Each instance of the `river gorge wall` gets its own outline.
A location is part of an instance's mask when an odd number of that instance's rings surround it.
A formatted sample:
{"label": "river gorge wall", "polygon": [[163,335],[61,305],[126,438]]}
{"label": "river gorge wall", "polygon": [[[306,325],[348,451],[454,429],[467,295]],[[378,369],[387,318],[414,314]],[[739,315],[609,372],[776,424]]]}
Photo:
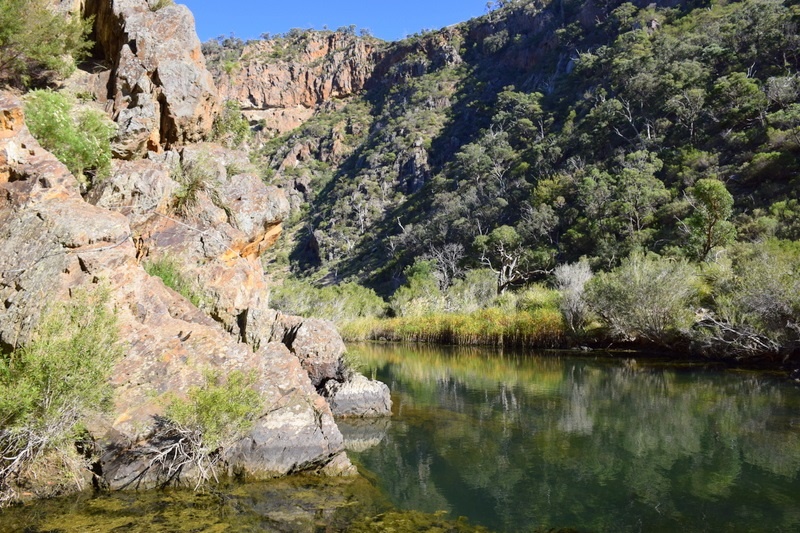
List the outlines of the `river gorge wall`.
{"label": "river gorge wall", "polygon": [[[23,100],[9,92],[0,92],[0,302],[0,347],[6,354],[23,347],[34,338],[43,312],[56,302],[71,302],[80,291],[100,288],[109,294],[108,306],[115,312],[124,354],[112,370],[113,405],[109,413],[84,421],[95,449],[92,467],[75,475],[110,489],[145,488],[171,483],[192,484],[203,476],[186,468],[178,478],[168,480],[152,465],[158,450],[156,428],[170,401],[201,385],[210,370],[224,376],[239,371],[255,376],[253,386],[261,400],[260,413],[246,436],[223,453],[224,473],[255,480],[308,471],[331,475],[354,475],[328,401],[320,393],[332,395],[356,376],[344,366],[345,345],[330,322],[284,315],[269,308],[269,284],[261,265],[261,256],[279,237],[290,206],[282,189],[265,185],[249,163],[247,154],[207,142],[221,102],[201,53],[191,14],[185,6],[173,5],[152,11],[146,2],[86,0],[65,7],[94,18],[95,67],[72,76],[65,90],[93,94],[88,105],[107,112],[117,125],[110,175],[87,190],[67,168],[33,138],[25,123]],[[161,260],[170,260],[203,295],[194,303],[146,272],[142,265]],[[47,496],[75,488],[49,480],[15,479],[25,498]],[[367,407],[361,414],[388,414],[390,406],[386,385],[353,381],[364,398],[377,394],[377,408]],[[175,208],[188,172],[202,171],[204,181],[186,210]]]}

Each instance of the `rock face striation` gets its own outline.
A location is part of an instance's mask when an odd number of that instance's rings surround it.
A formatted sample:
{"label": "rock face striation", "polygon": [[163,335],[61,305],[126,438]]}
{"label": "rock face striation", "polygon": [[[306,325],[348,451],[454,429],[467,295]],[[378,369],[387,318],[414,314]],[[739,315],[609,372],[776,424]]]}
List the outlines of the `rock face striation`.
{"label": "rock face striation", "polygon": [[265,130],[279,134],[289,131],[299,126],[313,115],[317,107],[327,102],[348,97],[361,91],[369,81],[380,56],[376,40],[359,38],[343,32],[308,32],[295,39],[289,37],[267,41],[257,41],[246,45],[239,62],[241,67],[218,79],[220,99],[237,101],[251,122],[261,121]]}
{"label": "rock face striation", "polygon": [[[318,395],[299,360],[284,343],[264,337],[255,349],[224,329],[225,320],[214,320],[157,279],[148,275],[139,263],[143,243],[131,227],[154,227],[146,242],[196,249],[210,262],[230,261],[234,266],[226,275],[236,277],[245,271],[250,251],[263,243],[282,207],[277,198],[273,214],[248,215],[247,208],[236,214],[240,228],[234,231],[228,215],[203,212],[209,226],[217,223],[220,236],[229,232],[231,247],[218,244],[210,234],[182,236],[175,220],[163,227],[145,207],[162,205],[176,186],[164,169],[165,161],[117,162],[115,175],[99,193],[94,206],[79,195],[77,181],[60,162],[38,145],[24,125],[20,101],[6,94],[0,95],[0,302],[0,342],[5,350],[22,346],[30,339],[46,301],[67,300],[74,289],[101,284],[109,288],[126,354],[113,371],[114,412],[90,423],[90,430],[100,447],[99,477],[111,488],[144,487],[164,482],[149,467],[154,448],[151,440],[157,415],[162,415],[169,398],[202,383],[204,370],[214,368],[226,373],[239,369],[257,374],[256,387],[263,401],[262,413],[249,435],[225,455],[230,470],[245,476],[265,478],[308,469],[342,474],[353,470],[343,451],[342,438],[326,401]],[[225,292],[214,305],[236,314],[235,293]],[[232,203],[242,190],[224,182],[219,195]],[[109,209],[116,201],[127,205]]]}
{"label": "rock face striation", "polygon": [[211,130],[217,109],[217,91],[211,75],[206,68],[192,14],[186,6],[176,4],[153,10],[148,3],[141,0],[87,0],[77,6],[85,17],[94,17],[95,61],[99,69],[87,85],[100,103],[105,104],[118,126],[118,133],[114,148],[116,158],[131,159],[143,155],[148,151],[159,151],[204,139]]}

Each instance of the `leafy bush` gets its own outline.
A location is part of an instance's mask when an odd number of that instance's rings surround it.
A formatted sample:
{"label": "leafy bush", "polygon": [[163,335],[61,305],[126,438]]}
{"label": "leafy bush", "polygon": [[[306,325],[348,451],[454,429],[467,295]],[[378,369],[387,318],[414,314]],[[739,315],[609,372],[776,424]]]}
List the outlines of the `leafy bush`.
{"label": "leafy bush", "polygon": [[26,85],[34,78],[47,77],[52,73],[61,78],[68,75],[75,69],[75,61],[81,59],[88,51],[92,44],[87,38],[92,26],[92,19],[83,20],[78,16],[67,17],[52,10],[49,0],[4,0],[0,5],[0,85],[4,81]]}
{"label": "leafy bush", "polygon": [[474,269],[466,272],[464,279],[456,279],[448,289],[446,295],[449,310],[456,312],[471,313],[491,305],[495,299],[497,289],[496,274],[488,269]]}
{"label": "leafy bush", "polygon": [[543,308],[550,309],[558,309],[560,297],[558,291],[546,287],[540,284],[533,284],[516,294],[516,306],[519,310],[526,311],[532,311]]}
{"label": "leafy bush", "polygon": [[52,152],[80,181],[88,178],[92,184],[108,175],[112,155],[110,140],[115,135],[116,127],[103,113],[92,109],[75,109],[74,105],[65,95],[47,90],[37,90],[28,94],[25,106],[26,122],[32,134],[44,148]]}
{"label": "leafy bush", "polygon": [[251,429],[255,419],[260,413],[262,402],[258,393],[253,387],[256,379],[255,375],[237,371],[229,374],[224,382],[218,373],[210,372],[206,374],[204,386],[190,389],[187,400],[173,400],[166,410],[166,418],[179,426],[202,434],[205,447],[212,452],[241,438]]}
{"label": "leafy bush", "polygon": [[198,286],[185,275],[177,261],[174,258],[167,256],[162,257],[151,261],[145,261],[142,265],[146,272],[150,275],[160,278],[166,286],[176,291],[197,307],[202,307],[205,302],[205,298]]}
{"label": "leafy bush", "polygon": [[712,270],[713,276],[706,276],[711,285],[711,306],[693,333],[694,339],[701,341],[709,352],[724,352],[728,355],[745,356],[764,355],[773,356],[800,349],[800,247],[796,242],[772,240],[763,243],[742,245],[733,250],[730,268]]}
{"label": "leafy bush", "polygon": [[396,316],[418,316],[442,310],[444,306],[444,299],[435,275],[435,266],[432,261],[418,259],[414,264],[406,268],[404,272],[406,283],[395,291],[390,300],[390,307]]}
{"label": "leafy bush", "polygon": [[555,269],[554,274],[556,287],[560,294],[559,308],[567,325],[573,333],[582,331],[589,319],[589,307],[584,295],[586,285],[591,279],[593,275],[588,262],[581,261],[577,263],[561,265]]}
{"label": "leafy bush", "polygon": [[38,459],[51,452],[67,457],[74,455],[80,422],[90,414],[110,408],[112,390],[108,381],[113,365],[123,355],[118,339],[115,314],[108,308],[108,292],[102,288],[89,292],[77,292],[71,301],[53,305],[44,311],[31,343],[8,356],[0,357],[0,460],[0,504],[16,497],[11,483],[22,476]]}
{"label": "leafy bush", "polygon": [[628,340],[642,338],[655,343],[668,343],[681,330],[689,329],[693,315],[689,306],[695,291],[695,269],[685,261],[660,258],[656,256],[646,256],[641,253],[634,253],[623,261],[619,267],[610,272],[598,274],[586,286],[586,297],[592,310],[601,316],[614,334]]}
{"label": "leafy bush", "polygon": [[263,403],[254,386],[257,375],[234,370],[223,380],[219,373],[206,372],[204,386],[191,388],[185,399],[173,399],[166,410],[164,418],[159,420],[154,440],[164,443],[156,457],[151,460],[151,464],[160,468],[164,484],[168,484],[187,466],[196,467],[198,475],[197,489],[203,483],[213,479],[218,480],[216,469],[222,457],[223,451],[233,445],[250,431],[256,418],[261,414]]}

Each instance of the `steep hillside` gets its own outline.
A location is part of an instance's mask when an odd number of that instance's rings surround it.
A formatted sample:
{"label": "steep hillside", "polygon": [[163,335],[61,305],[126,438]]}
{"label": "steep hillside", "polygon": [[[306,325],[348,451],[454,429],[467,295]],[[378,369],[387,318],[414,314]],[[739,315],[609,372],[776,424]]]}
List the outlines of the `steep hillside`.
{"label": "steep hillside", "polygon": [[[227,94],[248,110],[258,78],[266,71],[298,72],[297,61],[320,73],[359,73],[351,91],[330,91],[304,103],[304,124],[263,144],[258,155],[264,177],[288,190],[300,215],[289,261],[294,272],[335,280],[356,278],[389,294],[402,280],[403,268],[425,254],[434,257],[449,249],[462,269],[489,263],[490,236],[524,246],[525,271],[532,273],[587,256],[595,268],[609,268],[637,248],[699,260],[733,239],[800,238],[797,166],[800,88],[796,5],[775,0],[606,3],[579,1],[516,1],[475,20],[396,43],[368,43],[353,36],[295,31],[281,37],[282,46],[300,51],[294,57],[260,55],[257,67],[245,56],[217,81],[223,87],[235,80],[240,92]],[[693,186],[709,177],[724,185],[717,193],[733,195],[732,229],[711,236],[691,224],[692,217],[705,205]],[[308,55],[319,39],[343,43],[336,53]],[[286,85],[282,94],[306,92],[301,82],[278,76]],[[276,49],[277,44],[259,43],[249,48]]]}

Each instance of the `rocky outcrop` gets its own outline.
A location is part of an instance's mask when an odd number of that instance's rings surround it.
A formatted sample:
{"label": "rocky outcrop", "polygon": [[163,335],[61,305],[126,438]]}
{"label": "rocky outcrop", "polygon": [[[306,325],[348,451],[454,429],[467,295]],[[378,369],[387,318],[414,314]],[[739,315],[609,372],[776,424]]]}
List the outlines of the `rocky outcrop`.
{"label": "rocky outcrop", "polygon": [[369,80],[379,58],[378,41],[368,38],[361,38],[342,32],[319,32],[307,31],[299,35],[249,43],[242,54],[239,68],[218,80],[221,100],[233,100],[239,103],[248,119],[254,122],[261,121],[267,131],[279,134],[294,129],[313,116],[316,107],[329,101],[348,97],[361,91]]}
{"label": "rocky outcrop", "polygon": [[460,65],[464,61],[454,43],[462,40],[461,29],[457,26],[453,26],[428,34],[416,39],[409,39],[395,43],[391,48],[387,49],[375,66],[372,83],[389,87],[396,84],[406,82],[411,78],[419,77],[447,66]]}
{"label": "rocky outcrop", "polygon": [[314,386],[319,387],[327,380],[343,379],[342,357],[347,350],[334,325],[329,321],[311,318],[307,319],[283,314],[275,310],[270,340],[283,342],[296,355],[309,376]]}
{"label": "rocky outcrop", "polygon": [[[256,347],[271,341],[271,314],[268,309],[269,288],[260,263],[260,256],[280,236],[282,219],[288,214],[289,204],[281,190],[264,184],[260,178],[247,172],[249,164],[246,154],[211,144],[185,146],[180,152],[168,152],[147,160],[115,162],[112,175],[91,193],[91,202],[126,215],[134,233],[139,257],[151,262],[166,259],[174,261],[184,275],[192,281],[203,301],[201,307],[230,333]],[[175,203],[180,191],[185,191],[190,180],[197,189],[194,200],[183,215],[176,214]]]}
{"label": "rocky outcrop", "polygon": [[[45,302],[70,299],[75,289],[103,285],[109,289],[110,303],[116,310],[125,356],[113,369],[114,411],[87,424],[100,447],[102,481],[113,488],[152,485],[159,480],[146,469],[153,452],[153,428],[171,397],[185,395],[189,387],[201,384],[206,369],[217,369],[224,375],[236,370],[256,373],[255,387],[263,400],[262,413],[249,435],[224,455],[229,467],[238,474],[261,478],[310,469],[332,473],[352,470],[344,454],[342,439],[326,402],[316,392],[300,362],[283,343],[265,342],[255,348],[242,342],[158,279],[149,276],[140,265],[143,237],[136,238],[131,223],[153,229],[144,242],[168,246],[184,239],[210,262],[248,265],[255,240],[264,241],[272,215],[241,210],[239,224],[249,229],[249,233],[234,228],[224,210],[201,216],[205,234],[185,236],[180,221],[153,215],[176,186],[168,175],[168,156],[159,161],[117,162],[115,172],[93,206],[81,198],[75,178],[31,137],[23,124],[20,102],[7,95],[0,95],[0,302],[0,343],[6,350],[24,345],[31,337]],[[221,195],[228,203],[239,199],[240,185],[220,185]],[[229,283],[245,283],[237,278],[246,268],[232,268]],[[227,232],[232,238],[227,246],[213,240]],[[209,230],[219,222],[219,234]]]}
{"label": "rocky outcrop", "polygon": [[272,311],[269,320],[272,324],[271,342],[282,342],[294,353],[319,393],[327,399],[334,414],[338,417],[379,417],[391,415],[391,401],[389,388],[384,383],[367,378],[350,370],[344,360],[346,348],[333,323],[326,320],[285,315],[277,311]]}
{"label": "rocky outcrop", "polygon": [[211,130],[217,107],[217,92],[211,75],[206,68],[199,40],[195,32],[193,16],[186,6],[176,4],[153,10],[142,0],[86,0],[82,7],[83,17],[94,17],[95,62],[106,67],[83,82],[85,88],[94,91],[98,102],[105,105],[119,126],[114,150],[118,158],[131,159],[147,152],[174,148],[183,144],[203,140]]}

